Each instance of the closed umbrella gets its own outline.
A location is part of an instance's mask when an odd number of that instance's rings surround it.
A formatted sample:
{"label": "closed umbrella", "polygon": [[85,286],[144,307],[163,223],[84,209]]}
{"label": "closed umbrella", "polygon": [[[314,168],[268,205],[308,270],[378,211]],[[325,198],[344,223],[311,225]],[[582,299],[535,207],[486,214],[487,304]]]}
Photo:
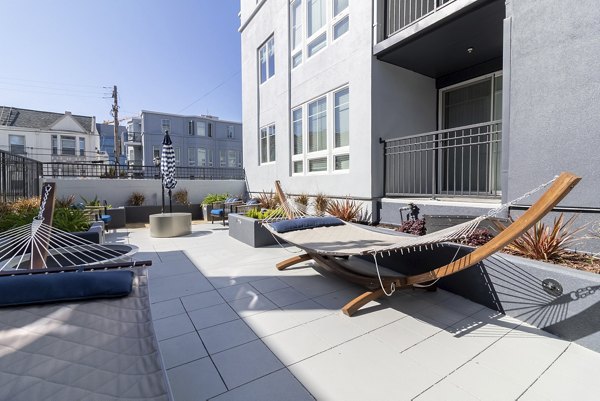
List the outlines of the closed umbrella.
{"label": "closed umbrella", "polygon": [[176,187],[177,182],[175,179],[175,155],[171,140],[168,131],[165,131],[165,135],[162,144],[161,164],[160,166],[162,178],[163,192],[163,211],[164,209],[164,188],[168,189],[169,199],[169,204],[170,208],[168,212],[172,213],[172,189]]}

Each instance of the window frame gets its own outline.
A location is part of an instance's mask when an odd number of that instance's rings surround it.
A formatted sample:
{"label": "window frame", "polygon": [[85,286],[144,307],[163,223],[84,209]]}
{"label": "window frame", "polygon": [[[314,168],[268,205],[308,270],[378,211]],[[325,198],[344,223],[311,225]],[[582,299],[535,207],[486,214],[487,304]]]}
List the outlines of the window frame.
{"label": "window frame", "polygon": [[[171,123],[170,119],[161,119],[161,131],[164,135],[167,130],[170,134],[171,132]],[[164,128],[167,127],[166,129]]]}
{"label": "window frame", "polygon": [[[258,66],[258,78],[260,84],[263,84],[269,81],[275,74],[276,70],[275,65],[274,34],[271,34],[263,43],[257,50]],[[264,81],[262,75],[262,66],[261,53],[264,48],[265,55],[265,76]],[[269,61],[271,60],[270,53],[272,53],[272,63]]]}
{"label": "window frame", "polygon": [[230,139],[234,139],[235,137],[235,129],[234,125],[228,125],[227,128],[227,138]]}
{"label": "window frame", "polygon": [[79,137],[78,140],[78,150],[79,156],[84,156],[85,158],[86,147],[85,142],[85,138],[83,137]]}
{"label": "window frame", "polygon": [[[75,136],[65,135],[61,135],[60,137],[61,151],[61,155],[66,156],[76,156],[77,154],[77,137]],[[64,141],[72,141],[73,143],[73,153],[65,153],[65,149],[72,149],[68,147],[65,148],[63,140]]]}
{"label": "window frame", "polygon": [[[19,135],[9,134],[9,151],[14,154],[22,155],[26,155],[27,154],[26,147],[26,139],[25,135]],[[13,144],[12,142],[12,138],[17,138],[21,140],[22,144]],[[13,152],[13,145],[16,147],[18,146],[21,147],[22,145],[22,151],[20,152]]]}
{"label": "window frame", "polygon": [[[277,152],[276,143],[276,126],[273,122],[269,124],[264,126],[259,129],[259,165],[275,164],[277,158],[276,156]],[[263,152],[262,145],[263,139],[266,139],[266,162],[263,158]],[[273,141],[273,148],[274,156],[271,160],[271,141]],[[265,134],[263,137],[263,133]]]}
{"label": "window frame", "polygon": [[196,130],[197,136],[204,137],[206,137],[206,122],[204,121],[198,121],[196,124]]}

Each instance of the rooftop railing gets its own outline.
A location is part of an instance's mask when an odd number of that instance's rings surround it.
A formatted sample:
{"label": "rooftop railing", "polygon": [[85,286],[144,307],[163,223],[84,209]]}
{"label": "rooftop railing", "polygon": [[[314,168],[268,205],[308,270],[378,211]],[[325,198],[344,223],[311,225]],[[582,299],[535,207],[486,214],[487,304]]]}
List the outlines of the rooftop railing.
{"label": "rooftop railing", "polygon": [[456,0],[386,0],[386,37],[389,37],[418,21],[435,12],[442,7]]}
{"label": "rooftop railing", "polygon": [[20,198],[39,196],[39,178],[42,173],[42,163],[32,159],[0,150],[0,201],[4,202],[13,201]]}
{"label": "rooftop railing", "polygon": [[500,120],[393,139],[385,140],[385,188],[386,196],[496,196],[500,195],[501,123]]}
{"label": "rooftop railing", "polygon": [[[115,165],[103,164],[89,164],[59,163],[55,162],[53,163],[43,163],[43,176],[55,178],[105,178],[109,179],[124,178],[149,179],[160,179],[161,175],[160,166]],[[214,167],[175,167],[175,179],[216,180],[243,180],[245,177],[244,168]]]}

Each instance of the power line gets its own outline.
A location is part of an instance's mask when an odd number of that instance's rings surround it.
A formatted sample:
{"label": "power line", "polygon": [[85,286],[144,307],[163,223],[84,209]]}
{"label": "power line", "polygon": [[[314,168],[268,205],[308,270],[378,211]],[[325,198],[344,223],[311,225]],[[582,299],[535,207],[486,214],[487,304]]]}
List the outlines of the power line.
{"label": "power line", "polygon": [[103,89],[104,87],[96,85],[82,84],[73,84],[58,82],[43,81],[39,80],[23,79],[11,77],[0,77],[0,79],[2,79],[14,81],[22,81],[27,82],[42,83],[56,85],[71,86],[88,87],[98,89]]}
{"label": "power line", "polygon": [[219,88],[227,83],[241,72],[241,70],[238,70],[238,71],[222,82],[204,94],[199,98],[187,106],[182,109],[177,112],[180,113],[189,108],[207,96],[215,91]]}

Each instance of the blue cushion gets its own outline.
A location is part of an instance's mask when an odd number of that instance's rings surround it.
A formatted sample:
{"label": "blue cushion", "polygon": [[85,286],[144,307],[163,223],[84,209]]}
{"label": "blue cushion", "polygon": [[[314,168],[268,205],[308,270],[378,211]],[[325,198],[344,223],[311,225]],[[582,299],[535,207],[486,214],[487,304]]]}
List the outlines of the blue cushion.
{"label": "blue cushion", "polygon": [[258,200],[256,199],[251,199],[245,204],[248,205],[255,205],[259,204]]}
{"label": "blue cushion", "polygon": [[53,302],[64,301],[84,300],[89,299],[119,297],[128,295],[132,290],[132,284],[134,272],[130,270],[118,270],[116,271],[88,272],[72,272],[7,276],[0,277],[0,306],[11,306]]}
{"label": "blue cushion", "polygon": [[309,217],[307,218],[303,218],[288,220],[284,220],[276,222],[271,224],[271,226],[276,232],[281,233],[312,228],[322,227],[343,225],[345,223],[343,221],[335,217]]}
{"label": "blue cushion", "polygon": [[223,209],[211,209],[211,210],[210,214],[213,215],[219,216],[223,214]]}
{"label": "blue cushion", "polygon": [[112,221],[112,216],[108,215],[101,215],[100,217],[102,221],[106,224],[107,224]]}

